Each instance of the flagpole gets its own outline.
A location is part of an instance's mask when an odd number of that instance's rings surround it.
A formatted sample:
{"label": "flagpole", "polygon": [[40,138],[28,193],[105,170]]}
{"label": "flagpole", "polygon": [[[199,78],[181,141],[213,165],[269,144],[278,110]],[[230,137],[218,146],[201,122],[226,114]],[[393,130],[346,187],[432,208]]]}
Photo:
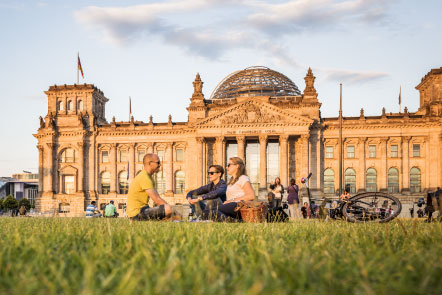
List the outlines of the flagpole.
{"label": "flagpole", "polygon": [[399,101],[399,113],[401,113],[401,86],[400,84],[400,88]]}
{"label": "flagpole", "polygon": [[343,168],[342,157],[343,153],[342,138],[342,83],[340,83],[340,101],[339,120],[339,151],[340,149],[339,156],[339,195],[343,194],[342,193],[342,172]]}
{"label": "flagpole", "polygon": [[79,56],[79,52],[77,52],[77,64],[76,62],[77,66],[77,85],[79,85],[79,68],[78,64]]}
{"label": "flagpole", "polygon": [[131,105],[131,98],[129,95],[129,121],[131,121],[132,114]]}

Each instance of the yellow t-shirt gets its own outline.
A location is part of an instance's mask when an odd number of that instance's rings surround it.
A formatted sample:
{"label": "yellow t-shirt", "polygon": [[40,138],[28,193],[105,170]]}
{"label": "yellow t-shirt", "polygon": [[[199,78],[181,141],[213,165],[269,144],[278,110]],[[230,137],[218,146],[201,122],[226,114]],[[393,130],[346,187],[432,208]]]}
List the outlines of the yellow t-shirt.
{"label": "yellow t-shirt", "polygon": [[155,185],[154,181],[150,175],[143,169],[134,179],[130,184],[129,188],[127,204],[127,215],[130,217],[134,217],[140,213],[140,209],[148,204],[149,198],[146,192],[149,189],[154,189]]}

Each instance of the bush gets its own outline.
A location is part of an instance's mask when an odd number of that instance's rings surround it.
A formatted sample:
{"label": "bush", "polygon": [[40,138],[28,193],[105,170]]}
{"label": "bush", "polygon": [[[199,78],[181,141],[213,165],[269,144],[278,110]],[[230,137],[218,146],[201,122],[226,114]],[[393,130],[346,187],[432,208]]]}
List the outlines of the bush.
{"label": "bush", "polygon": [[18,208],[18,202],[12,195],[8,195],[3,202],[3,205],[5,209],[10,210]]}
{"label": "bush", "polygon": [[3,204],[4,200],[2,199],[0,199],[0,210],[3,210],[4,209]]}
{"label": "bush", "polygon": [[31,207],[31,203],[28,199],[24,198],[23,198],[19,200],[18,204],[18,208],[20,208],[23,204],[28,212],[29,211]]}

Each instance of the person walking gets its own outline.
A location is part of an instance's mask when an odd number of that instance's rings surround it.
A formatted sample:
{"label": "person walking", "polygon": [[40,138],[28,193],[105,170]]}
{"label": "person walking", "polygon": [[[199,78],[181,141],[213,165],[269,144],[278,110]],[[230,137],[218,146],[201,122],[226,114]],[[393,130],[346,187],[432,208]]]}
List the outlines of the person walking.
{"label": "person walking", "polygon": [[[155,187],[155,183],[152,176],[160,170],[161,163],[157,155],[149,153],[144,156],[143,161],[144,168],[134,179],[130,184],[129,189],[127,203],[127,216],[133,220],[159,220],[171,217],[173,212],[172,207],[164,200],[159,195]],[[152,199],[157,206],[152,208],[148,205],[149,199]]]}
{"label": "person walking", "polygon": [[290,215],[290,220],[294,220],[296,215],[297,220],[298,219],[300,218],[299,213],[299,208],[298,210],[299,204],[299,199],[298,194],[299,188],[295,181],[296,180],[292,178],[290,181],[290,185],[287,189],[288,195],[287,199]]}
{"label": "person walking", "polygon": [[269,185],[271,190],[275,195],[276,206],[279,207],[281,206],[282,201],[284,192],[284,188],[282,185],[279,177],[276,177],[273,184]]}
{"label": "person walking", "polygon": [[238,206],[238,202],[243,201],[254,201],[255,195],[249,178],[246,174],[246,171],[244,163],[242,159],[238,157],[233,157],[229,159],[227,167],[227,174],[232,176],[228,183],[226,194],[226,200],[223,205],[220,206],[216,214],[216,219],[219,221],[226,221],[229,217],[237,220],[241,219],[240,212],[235,212],[235,208]]}

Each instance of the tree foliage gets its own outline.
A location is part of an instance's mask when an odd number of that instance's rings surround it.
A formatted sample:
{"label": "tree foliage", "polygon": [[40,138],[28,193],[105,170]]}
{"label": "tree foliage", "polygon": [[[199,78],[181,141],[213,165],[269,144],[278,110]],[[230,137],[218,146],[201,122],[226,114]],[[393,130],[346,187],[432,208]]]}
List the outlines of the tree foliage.
{"label": "tree foliage", "polygon": [[9,210],[18,208],[18,201],[11,195],[9,195],[4,199],[3,204],[4,208]]}
{"label": "tree foliage", "polygon": [[23,198],[19,200],[18,203],[18,208],[20,208],[23,204],[28,212],[29,211],[31,207],[31,203],[28,199],[24,198]]}

